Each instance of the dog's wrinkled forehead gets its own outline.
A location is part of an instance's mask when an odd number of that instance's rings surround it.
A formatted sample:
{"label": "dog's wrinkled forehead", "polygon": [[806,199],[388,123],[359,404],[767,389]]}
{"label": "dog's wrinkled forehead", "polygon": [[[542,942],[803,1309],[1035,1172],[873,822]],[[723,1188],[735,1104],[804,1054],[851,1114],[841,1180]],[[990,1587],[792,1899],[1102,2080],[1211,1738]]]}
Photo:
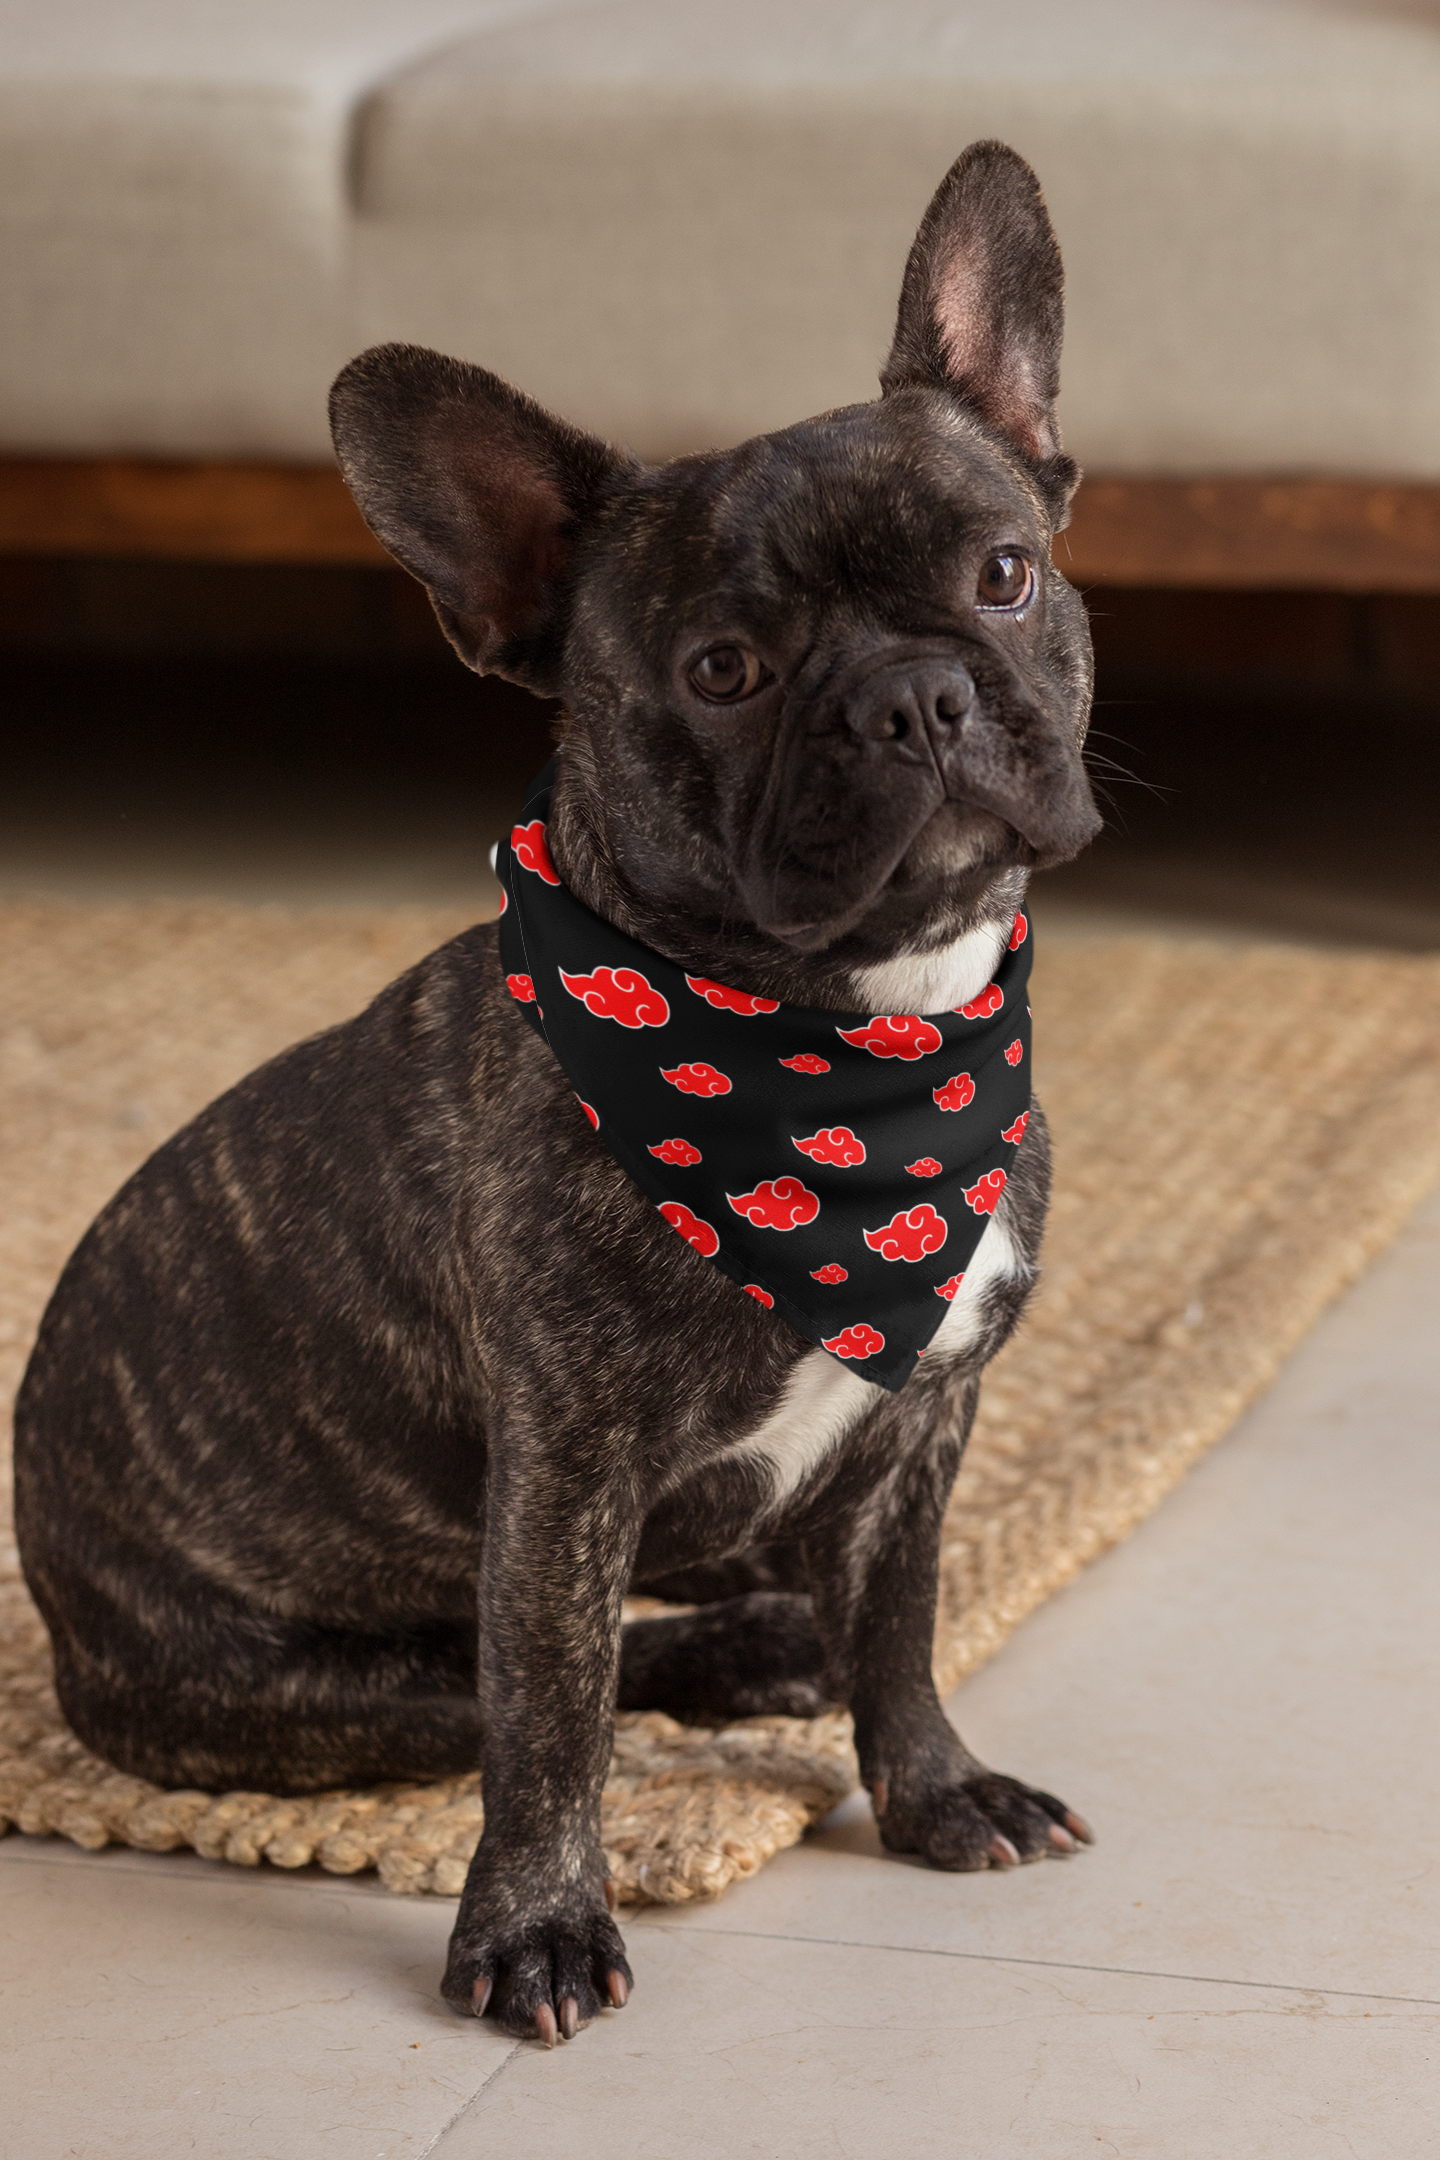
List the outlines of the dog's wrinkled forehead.
{"label": "dog's wrinkled forehead", "polygon": [[983,426],[943,393],[919,390],[812,419],[719,456],[688,459],[637,477],[616,510],[616,524],[582,584],[582,615],[613,627],[619,609],[650,658],[657,661],[687,634],[726,626],[780,638],[799,617],[814,629],[830,614],[861,615],[897,635],[944,633],[963,581],[960,571],[971,556],[1008,544],[1047,553],[1048,528],[1043,500],[1018,460],[1006,456]]}

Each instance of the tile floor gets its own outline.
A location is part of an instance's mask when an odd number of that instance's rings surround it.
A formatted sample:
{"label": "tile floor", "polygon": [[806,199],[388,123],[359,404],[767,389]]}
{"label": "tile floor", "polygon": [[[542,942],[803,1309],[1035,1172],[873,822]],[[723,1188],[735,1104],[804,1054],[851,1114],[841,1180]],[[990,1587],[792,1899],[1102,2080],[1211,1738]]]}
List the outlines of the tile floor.
{"label": "tile floor", "polygon": [[638,1985],[632,2002],[551,2055],[451,2017],[435,1992],[451,1907],[349,1882],[11,1837],[0,1844],[2,2160],[531,2160],[569,2150],[600,2160],[1071,2160],[1088,2153],[1150,2160],[1416,2160],[1440,2151],[1440,1729],[1434,1693],[1440,1632],[1440,1195],[1303,1346],[1271,1393],[1133,1538],[1032,1618],[952,1704],[972,1745],[992,1762],[1058,1788],[1096,1823],[1100,1842],[1081,1857],[1008,1876],[944,1877],[882,1855],[865,1804],[848,1802],[814,1838],[712,1908],[632,1915],[626,1929]]}

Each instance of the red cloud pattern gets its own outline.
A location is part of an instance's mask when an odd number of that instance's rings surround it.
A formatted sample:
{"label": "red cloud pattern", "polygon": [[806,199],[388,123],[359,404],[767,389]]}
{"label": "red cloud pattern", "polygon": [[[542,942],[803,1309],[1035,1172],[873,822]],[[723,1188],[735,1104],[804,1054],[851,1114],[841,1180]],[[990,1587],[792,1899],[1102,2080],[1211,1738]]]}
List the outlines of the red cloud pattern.
{"label": "red cloud pattern", "polygon": [[1023,1046],[1022,1041],[1018,1038],[1006,1048],[1004,1054],[1007,1064],[1013,1068],[1018,1065],[1023,1056]]}
{"label": "red cloud pattern", "polygon": [[848,1044],[882,1058],[898,1057],[910,1062],[939,1048],[943,1039],[938,1029],[930,1022],[917,1016],[873,1016],[864,1028],[847,1031],[837,1028],[837,1032]]}
{"label": "red cloud pattern", "polygon": [[973,999],[956,1009],[963,1018],[976,1019],[989,1017],[1003,1006],[1004,994],[997,983],[992,982]]}
{"label": "red cloud pattern", "polygon": [[705,978],[699,978],[687,974],[685,979],[689,988],[714,1008],[726,1010],[745,1016],[774,1013],[780,1009],[777,1001],[736,990]]}
{"label": "red cloud pattern", "polygon": [[920,1177],[932,1177],[942,1173],[944,1167],[935,1157],[920,1157],[916,1162],[905,1166],[907,1174]]}
{"label": "red cloud pattern", "polygon": [[633,969],[602,966],[589,975],[569,974],[560,969],[561,980],[568,992],[583,1003],[593,1016],[611,1019],[628,1028],[665,1025],[671,1015],[668,1003],[640,972]]}
{"label": "red cloud pattern", "polygon": [[1001,1139],[1005,1142],[1018,1146],[1025,1134],[1030,1114],[1028,1110],[1019,1115],[1012,1125],[1002,1131]]}
{"label": "red cloud pattern", "polygon": [[712,1258],[719,1248],[719,1238],[713,1227],[696,1216],[690,1208],[679,1202],[670,1201],[661,1204],[659,1211],[665,1219],[689,1245],[704,1257]]}
{"label": "red cloud pattern", "polygon": [[953,1301],[964,1280],[964,1271],[954,1274],[947,1282],[934,1286],[936,1295],[948,1301]]}
{"label": "red cloud pattern", "polygon": [[521,1002],[534,1002],[536,997],[532,978],[527,974],[511,974],[506,977],[506,985],[512,997]]}
{"label": "red cloud pattern", "polygon": [[850,1326],[834,1337],[823,1339],[823,1347],[839,1358],[860,1360],[876,1354],[884,1348],[885,1340],[882,1334],[867,1323],[861,1322]]}
{"label": "red cloud pattern", "polygon": [[1028,921],[1023,911],[1019,911],[1016,916],[1007,948],[1013,952],[1023,944],[1028,933]]}
{"label": "red cloud pattern", "polygon": [[975,1213],[985,1215],[993,1213],[998,1203],[1007,1181],[1005,1170],[996,1168],[984,1176],[973,1187],[965,1189],[964,1198]]}
{"label": "red cloud pattern", "polygon": [[576,1094],[575,1098],[593,1128],[598,1130],[600,1121],[597,1113],[592,1107]]}
{"label": "red cloud pattern", "polygon": [[716,1096],[730,1092],[732,1083],[728,1077],[707,1063],[696,1062],[681,1065],[673,1069],[661,1068],[663,1078],[682,1092],[704,1097]]}
{"label": "red cloud pattern", "polygon": [[848,1271],[840,1264],[832,1262],[812,1272],[812,1279],[825,1284],[837,1284],[848,1279]]}
{"label": "red cloud pattern", "polygon": [[793,1137],[793,1146],[815,1161],[843,1167],[864,1163],[866,1156],[865,1145],[848,1127],[839,1126],[820,1130],[807,1138]]}
{"label": "red cloud pattern", "polygon": [[899,1210],[885,1226],[864,1232],[865,1242],[886,1260],[916,1262],[942,1248],[948,1234],[948,1225],[930,1203],[921,1203],[907,1210]]}
{"label": "red cloud pattern", "polygon": [[774,1300],[773,1295],[757,1284],[748,1284],[743,1286],[746,1292],[754,1298],[763,1306],[768,1309],[773,1308]]}
{"label": "red cloud pattern", "polygon": [[517,825],[512,829],[511,844],[515,856],[524,868],[538,875],[547,884],[558,887],[561,881],[550,857],[544,821],[536,819],[524,826]]}
{"label": "red cloud pattern", "polygon": [[791,1058],[786,1058],[778,1060],[782,1065],[798,1072],[809,1074],[827,1073],[831,1068],[827,1061],[811,1053],[803,1053]]}
{"label": "red cloud pattern", "polygon": [[938,1108],[943,1111],[961,1111],[974,1099],[976,1090],[969,1073],[957,1073],[943,1088],[932,1090],[933,1098]]}
{"label": "red cloud pattern", "polygon": [[500,902],[497,912],[497,917],[505,914],[509,905],[508,893],[505,887],[501,885],[500,892]]}
{"label": "red cloud pattern", "polygon": [[648,1146],[648,1152],[666,1164],[674,1166],[689,1166],[702,1161],[702,1152],[686,1139],[677,1137],[667,1139],[661,1143]]}
{"label": "red cloud pattern", "polygon": [[798,1178],[789,1175],[762,1182],[750,1193],[726,1196],[731,1207],[755,1226],[787,1232],[811,1222],[818,1215],[820,1203],[817,1196],[808,1190]]}

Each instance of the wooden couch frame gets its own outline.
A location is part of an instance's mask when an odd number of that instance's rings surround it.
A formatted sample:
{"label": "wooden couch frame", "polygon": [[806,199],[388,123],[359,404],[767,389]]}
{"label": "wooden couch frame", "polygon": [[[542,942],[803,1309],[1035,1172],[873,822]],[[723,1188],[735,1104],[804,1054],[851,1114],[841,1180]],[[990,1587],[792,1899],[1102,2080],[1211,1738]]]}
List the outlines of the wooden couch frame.
{"label": "wooden couch frame", "polygon": [[[1225,589],[1440,593],[1440,485],[1321,479],[1212,479],[1108,478],[1088,478],[1077,497],[1072,525],[1055,543],[1057,564],[1076,583]],[[367,531],[334,468],[249,463],[0,458],[0,555],[142,558],[216,562],[385,566],[391,559]]]}

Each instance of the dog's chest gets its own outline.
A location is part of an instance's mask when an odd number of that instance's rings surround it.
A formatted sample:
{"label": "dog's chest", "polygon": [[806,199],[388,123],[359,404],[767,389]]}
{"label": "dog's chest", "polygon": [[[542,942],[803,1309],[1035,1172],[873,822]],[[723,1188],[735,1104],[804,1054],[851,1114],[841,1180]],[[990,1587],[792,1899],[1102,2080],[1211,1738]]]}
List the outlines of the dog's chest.
{"label": "dog's chest", "polygon": [[[834,1454],[881,1398],[876,1388],[825,1351],[810,1351],[793,1370],[780,1402],[758,1427],[725,1450],[723,1463],[752,1465],[765,1475],[768,1485],[763,1511],[768,1515],[783,1507]],[[972,1358],[983,1348],[989,1314],[990,1294],[1025,1270],[1025,1262],[1009,1232],[1001,1207],[984,1232],[959,1289],[925,1354],[927,1359],[950,1361]]]}
{"label": "dog's chest", "polygon": [[[831,1457],[877,1403],[878,1390],[825,1351],[809,1352],[793,1370],[780,1402],[755,1429],[725,1450],[723,1461],[760,1468],[769,1480],[766,1514],[782,1507]],[[957,1007],[984,988],[1003,950],[1009,924],[985,924],[936,953],[901,957],[856,976],[857,1005],[876,1011],[932,1011]],[[990,1292],[1023,1271],[1026,1265],[1010,1234],[1003,1202],[984,1233],[945,1316],[925,1355],[943,1361],[973,1357],[983,1344]]]}

